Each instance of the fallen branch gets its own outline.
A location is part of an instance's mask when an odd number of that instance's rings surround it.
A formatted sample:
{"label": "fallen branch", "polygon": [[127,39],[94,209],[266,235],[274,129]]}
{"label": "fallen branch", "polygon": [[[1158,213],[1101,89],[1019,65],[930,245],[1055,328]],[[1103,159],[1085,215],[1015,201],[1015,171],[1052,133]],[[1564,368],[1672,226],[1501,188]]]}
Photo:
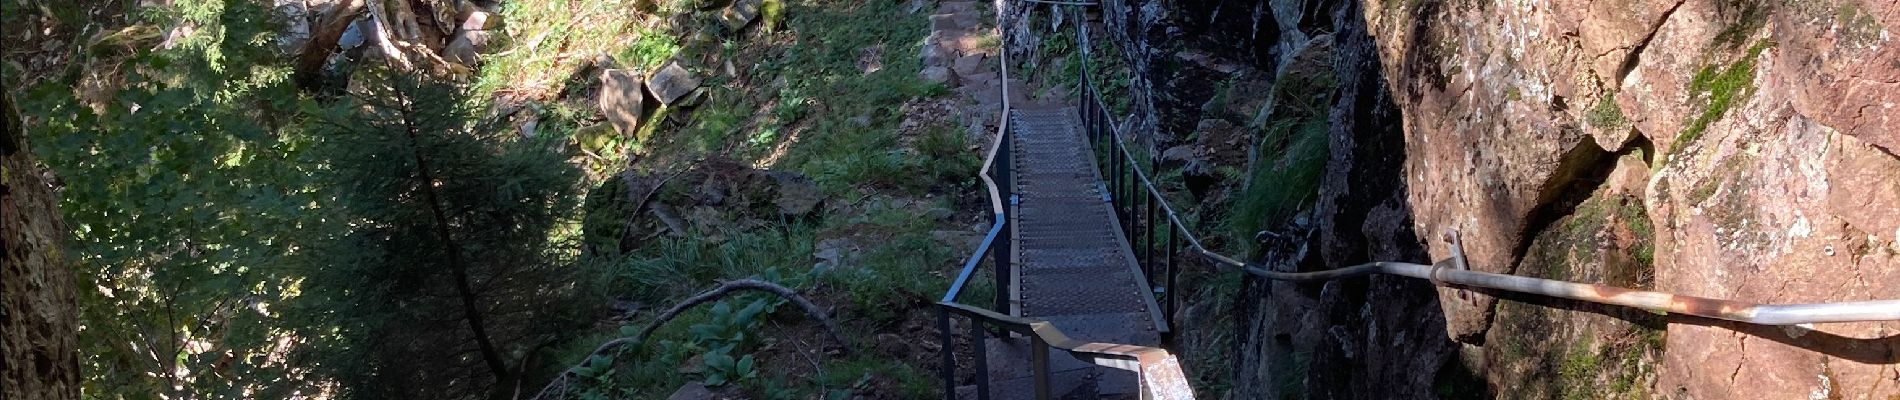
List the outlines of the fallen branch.
{"label": "fallen branch", "polygon": [[[639,214],[639,210],[646,208],[651,201],[667,183],[682,175],[695,169],[704,158],[689,161],[690,165],[682,168],[655,183],[642,195],[638,199],[631,211],[635,213],[633,217],[629,217],[627,223],[630,227]],[[654,203],[651,212],[666,225],[670,232],[677,236],[683,236],[687,234],[679,220],[663,209],[663,204]],[[638,180],[631,170],[621,173],[620,178],[629,183],[627,187],[627,195],[632,198],[634,187],[630,184]],[[657,232],[641,240],[641,244],[657,236]],[[624,247],[626,237],[623,232],[622,241]]]}
{"label": "fallen branch", "polygon": [[602,355],[623,346],[642,342],[661,326],[693,307],[719,299],[738,291],[759,291],[773,294],[799,307],[809,316],[819,321],[840,347],[842,352],[849,353],[850,349],[849,343],[835,322],[826,316],[825,311],[788,288],[768,282],[752,279],[741,279],[723,283],[719,286],[682,301],[664,312],[633,336],[619,338],[605,342],[589,353],[578,363],[562,372],[531,399],[536,400],[545,398],[551,393],[565,393],[568,381],[596,355]]}
{"label": "fallen branch", "polygon": [[364,8],[364,0],[348,0],[336,7],[315,26],[309,40],[299,51],[297,63],[293,75],[300,86],[306,90],[315,89],[320,83],[322,68],[336,49],[340,38]]}

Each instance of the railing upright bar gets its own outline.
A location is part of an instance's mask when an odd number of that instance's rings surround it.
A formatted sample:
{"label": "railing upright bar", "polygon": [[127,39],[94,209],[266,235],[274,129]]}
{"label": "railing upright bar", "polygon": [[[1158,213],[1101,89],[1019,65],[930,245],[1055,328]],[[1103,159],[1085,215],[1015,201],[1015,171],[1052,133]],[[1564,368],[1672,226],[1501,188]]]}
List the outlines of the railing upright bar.
{"label": "railing upright bar", "polygon": [[[1000,157],[1005,159],[996,166],[996,183],[1001,197],[1008,200],[997,215],[998,223],[1002,228],[999,232],[999,238],[1013,244],[1015,225],[1011,222],[1016,188],[1013,179],[1013,142],[1005,130],[1005,136],[998,144]],[[995,293],[994,307],[1007,313],[1011,310],[1009,303],[1014,283],[1013,276],[1014,267],[1010,253],[1014,251],[1012,246],[991,246],[994,267]]]}
{"label": "railing upright bar", "polygon": [[[1120,167],[1118,166],[1119,158],[1111,152],[1109,155],[1109,164],[1106,169],[1110,175],[1108,178],[1109,183],[1108,187],[1110,204],[1113,209],[1113,213],[1119,217],[1121,213],[1120,183],[1119,176]],[[1114,135],[1109,134],[1106,141],[1107,145],[1111,149],[1115,146],[1118,140]],[[1121,229],[1121,221],[1118,220],[1116,228]]]}
{"label": "railing upright bar", "polygon": [[[1121,234],[1128,235],[1133,232],[1129,228],[1129,181],[1127,177],[1129,173],[1129,166],[1122,162],[1130,158],[1126,154],[1119,154],[1115,159],[1115,218],[1121,219]],[[1130,139],[1120,135],[1111,135],[1116,146],[1123,146]]]}
{"label": "railing upright bar", "polygon": [[1179,276],[1175,274],[1177,270],[1174,266],[1174,224],[1169,224],[1169,255],[1167,259],[1169,282],[1165,287],[1169,291],[1165,297],[1169,302],[1163,313],[1163,318],[1169,322],[1169,332],[1174,332],[1174,301],[1178,300],[1178,286],[1174,286],[1174,278]]}
{"label": "railing upright bar", "polygon": [[[1146,238],[1146,243],[1144,246],[1144,263],[1149,265],[1151,271],[1157,271],[1154,267],[1154,257],[1156,241],[1155,230],[1153,226],[1157,200],[1150,197],[1147,202],[1146,213],[1143,220],[1143,233]],[[1149,281],[1151,285],[1156,281],[1150,276]]]}
{"label": "railing upright bar", "polygon": [[1052,398],[1051,393],[1052,392],[1050,375],[1048,343],[1039,336],[1031,335],[1031,364],[1034,389],[1034,398],[1040,400],[1048,400]]}
{"label": "railing upright bar", "polygon": [[975,364],[974,369],[977,375],[975,380],[978,400],[987,400],[991,399],[990,386],[990,376],[987,361],[987,340],[983,325],[972,319],[970,335],[974,353]]}
{"label": "railing upright bar", "polygon": [[950,314],[947,307],[938,306],[937,311],[937,323],[941,342],[940,351],[942,366],[940,372],[943,383],[944,400],[957,400],[955,390],[956,384],[955,379],[956,369],[954,352],[955,348],[953,336],[950,325]]}
{"label": "railing upright bar", "polygon": [[[1143,219],[1143,210],[1152,210],[1152,199],[1144,195],[1136,195],[1138,207],[1132,211],[1131,222],[1137,230],[1132,239],[1138,247],[1139,253],[1136,254],[1144,272],[1143,281],[1152,287],[1154,283],[1154,271],[1151,257],[1153,240],[1150,234],[1152,230],[1148,228],[1148,222]],[[1147,293],[1149,297],[1154,293]]]}

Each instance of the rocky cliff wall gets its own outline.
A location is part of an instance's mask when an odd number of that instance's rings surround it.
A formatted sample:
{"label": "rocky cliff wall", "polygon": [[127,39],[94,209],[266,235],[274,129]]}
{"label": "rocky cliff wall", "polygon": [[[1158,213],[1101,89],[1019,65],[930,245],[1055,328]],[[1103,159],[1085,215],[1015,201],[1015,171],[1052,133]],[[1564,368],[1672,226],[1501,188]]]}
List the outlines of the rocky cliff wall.
{"label": "rocky cliff wall", "polygon": [[[1323,47],[1338,85],[1331,91],[1328,160],[1313,210],[1276,236],[1297,238],[1257,255],[1263,264],[1284,269],[1330,268],[1371,260],[1430,261],[1450,254],[1439,234],[1456,229],[1475,269],[1767,303],[1869,300],[1900,295],[1900,110],[1893,109],[1900,90],[1900,2],[1863,0],[1766,2],[1741,0],[1477,2],[1465,1],[1224,1],[1113,0],[1102,9],[1146,97],[1134,107],[1161,140],[1206,140],[1209,118],[1228,118],[1251,147],[1253,118],[1274,119],[1272,99],[1255,99],[1250,115],[1223,116],[1208,105],[1221,94],[1195,83],[1214,76],[1269,88],[1305,55]],[[1859,323],[1780,328],[1753,326],[1569,302],[1436,289],[1421,281],[1377,278],[1309,286],[1249,281],[1241,308],[1246,314],[1236,368],[1236,398],[1559,398],[1896,398],[1900,391],[1900,323]]]}

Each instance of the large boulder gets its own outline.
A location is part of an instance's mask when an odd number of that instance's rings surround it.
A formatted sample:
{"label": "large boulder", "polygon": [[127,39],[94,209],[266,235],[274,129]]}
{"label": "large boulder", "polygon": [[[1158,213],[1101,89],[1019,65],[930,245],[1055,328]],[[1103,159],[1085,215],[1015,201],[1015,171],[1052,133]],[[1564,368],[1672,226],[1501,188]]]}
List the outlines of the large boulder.
{"label": "large boulder", "polygon": [[662,104],[671,105],[692,92],[699,87],[701,81],[685,68],[676,60],[672,60],[657,68],[647,80],[647,87]]}
{"label": "large boulder", "polygon": [[764,0],[738,0],[723,10],[719,17],[723,25],[733,32],[741,31],[759,17]]}
{"label": "large boulder", "polygon": [[475,7],[472,4],[459,11],[458,20],[439,54],[446,60],[468,66],[476,65],[479,61],[479,55],[493,53],[506,46],[506,33],[502,29],[501,16]]}
{"label": "large boulder", "polygon": [[636,71],[621,69],[608,69],[601,72],[601,85],[598,95],[598,103],[601,112],[617,131],[624,136],[636,133],[644,114],[645,90],[641,75]]}
{"label": "large boulder", "polygon": [[950,69],[940,66],[933,66],[925,68],[919,72],[920,78],[927,82],[939,84],[954,87],[959,83],[958,78]]}

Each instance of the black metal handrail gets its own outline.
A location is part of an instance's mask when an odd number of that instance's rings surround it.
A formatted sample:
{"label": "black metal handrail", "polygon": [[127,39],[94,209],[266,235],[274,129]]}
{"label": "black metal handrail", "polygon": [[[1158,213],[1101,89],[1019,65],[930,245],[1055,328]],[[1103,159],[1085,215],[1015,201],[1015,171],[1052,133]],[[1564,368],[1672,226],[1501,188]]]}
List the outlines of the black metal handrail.
{"label": "black metal handrail", "polygon": [[[944,399],[956,400],[955,338],[950,325],[952,315],[963,316],[971,321],[970,336],[976,362],[975,368],[981,376],[976,380],[977,398],[987,400],[990,396],[988,376],[986,338],[1000,336],[1007,332],[1023,335],[1031,341],[1031,362],[1035,399],[1052,399],[1048,351],[1052,348],[1065,351],[1077,359],[1103,366],[1133,371],[1140,377],[1139,383],[1147,398],[1189,400],[1194,396],[1177,359],[1164,349],[1136,345],[1083,342],[1070,338],[1051,323],[1039,319],[1018,317],[960,303],[958,299],[985,258],[992,258],[996,288],[993,306],[1007,309],[1010,303],[1012,261],[1004,246],[997,246],[997,238],[1010,236],[1009,209],[1004,202],[1005,197],[1015,204],[1010,166],[1013,161],[1011,141],[1008,49],[1004,47],[998,58],[1002,97],[997,133],[978,175],[988,190],[994,220],[988,233],[965,263],[950,287],[937,305],[943,367],[940,371],[944,384]],[[998,30],[1007,25],[1002,20],[1007,14],[1007,0],[995,0]],[[985,326],[997,328],[994,333]]]}
{"label": "black metal handrail", "polygon": [[[1181,248],[1180,239],[1186,239],[1189,249],[1219,265],[1245,266],[1237,260],[1206,250],[1149,177],[1149,171],[1158,171],[1159,163],[1151,146],[1148,152],[1146,171],[1127,146],[1125,129],[1114,122],[1093,77],[1092,58],[1092,43],[1086,22],[1079,14],[1075,26],[1077,44],[1080,51],[1078,95],[1082,104],[1080,114],[1085,135],[1094,146],[1105,147],[1101,156],[1107,158],[1108,197],[1124,232],[1137,252],[1136,257],[1149,284],[1160,298],[1162,314],[1158,328],[1171,342],[1179,303],[1179,260],[1177,252]],[[1164,235],[1159,235],[1155,226],[1157,214],[1166,219]],[[1156,248],[1163,239],[1167,244]]]}

